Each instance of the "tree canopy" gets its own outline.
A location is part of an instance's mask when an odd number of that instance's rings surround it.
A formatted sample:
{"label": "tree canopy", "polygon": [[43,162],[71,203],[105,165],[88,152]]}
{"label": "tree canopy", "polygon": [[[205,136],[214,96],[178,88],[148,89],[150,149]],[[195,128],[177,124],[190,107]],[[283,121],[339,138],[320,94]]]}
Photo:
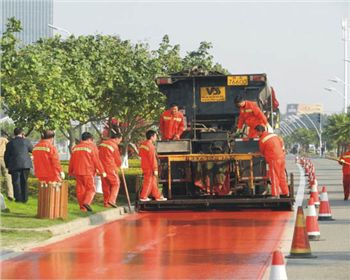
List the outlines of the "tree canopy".
{"label": "tree canopy", "polygon": [[53,129],[70,130],[72,120],[78,121],[82,124],[93,121],[115,118],[129,125],[123,127],[124,136],[129,142],[137,134],[151,125],[158,120],[158,116],[164,108],[165,98],[159,91],[155,82],[156,76],[165,75],[198,65],[202,65],[205,69],[216,68],[224,71],[220,64],[215,64],[209,51],[212,47],[211,43],[201,42],[198,50],[188,52],[184,59],[180,55],[180,45],[171,45],[169,37],[165,35],[157,50],[150,50],[148,45],[141,43],[133,44],[127,40],[123,40],[117,36],[104,35],[72,36],[64,40],[59,36],[52,38],[44,38],[33,44],[18,48],[19,43],[13,33],[21,31],[21,23],[15,19],[11,17],[1,40],[2,51],[1,56],[2,63],[1,76],[2,101],[4,105],[5,112],[13,119],[16,125],[40,131],[47,128]]}

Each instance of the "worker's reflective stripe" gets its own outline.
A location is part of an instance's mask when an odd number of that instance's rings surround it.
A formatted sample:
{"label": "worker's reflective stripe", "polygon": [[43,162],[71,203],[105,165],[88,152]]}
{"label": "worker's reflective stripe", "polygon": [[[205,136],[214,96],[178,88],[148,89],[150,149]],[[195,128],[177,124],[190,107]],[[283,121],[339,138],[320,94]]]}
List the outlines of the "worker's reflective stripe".
{"label": "worker's reflective stripe", "polygon": [[179,122],[183,119],[180,118],[174,118],[175,121]]}
{"label": "worker's reflective stripe", "polygon": [[264,143],[271,138],[276,136],[277,138],[277,135],[275,134],[268,134],[268,135],[264,137],[261,141],[263,142],[261,143]]}
{"label": "worker's reflective stripe", "polygon": [[166,120],[171,120],[171,117],[163,116],[163,119]]}
{"label": "worker's reflective stripe", "polygon": [[242,112],[246,113],[250,113],[254,111],[251,109],[242,109]]}
{"label": "worker's reflective stripe", "polygon": [[144,149],[148,151],[150,150],[148,146],[142,145],[141,144],[140,149]]}
{"label": "worker's reflective stripe", "polygon": [[343,156],[341,157],[343,158],[350,158],[350,155],[345,155]]}
{"label": "worker's reflective stripe", "polygon": [[114,148],[110,145],[103,143],[102,142],[99,146],[105,147],[109,149],[110,151],[114,152]]}
{"label": "worker's reflective stripe", "polygon": [[75,147],[77,148],[73,148],[72,152],[81,151],[85,151],[89,153],[91,153],[92,152],[90,148],[84,147]]}
{"label": "worker's reflective stripe", "polygon": [[43,151],[50,152],[50,148],[46,147],[42,147],[38,146],[39,147],[35,147],[34,146],[33,151]]}

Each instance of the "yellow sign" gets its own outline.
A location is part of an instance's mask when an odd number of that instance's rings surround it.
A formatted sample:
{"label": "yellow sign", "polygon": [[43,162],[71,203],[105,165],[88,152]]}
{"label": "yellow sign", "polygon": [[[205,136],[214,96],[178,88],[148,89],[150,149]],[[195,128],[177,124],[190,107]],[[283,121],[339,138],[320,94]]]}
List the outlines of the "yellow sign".
{"label": "yellow sign", "polygon": [[247,86],[248,84],[248,76],[244,75],[245,76],[227,76],[227,85],[230,86]]}
{"label": "yellow sign", "polygon": [[201,87],[200,90],[200,101],[203,102],[222,102],[226,101],[226,94],[225,87]]}

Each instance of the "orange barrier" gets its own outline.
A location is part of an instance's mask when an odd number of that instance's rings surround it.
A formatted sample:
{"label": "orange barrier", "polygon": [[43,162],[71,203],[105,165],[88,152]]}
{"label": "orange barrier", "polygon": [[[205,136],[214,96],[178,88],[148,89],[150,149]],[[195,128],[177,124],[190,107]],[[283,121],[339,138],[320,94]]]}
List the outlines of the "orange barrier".
{"label": "orange barrier", "polygon": [[287,258],[314,258],[316,257],[312,255],[307,233],[305,223],[304,215],[302,206],[299,206],[297,212],[297,216],[295,224],[295,227],[294,231],[292,244],[290,254]]}
{"label": "orange barrier", "polygon": [[317,218],[316,210],[313,199],[311,196],[308,203],[308,206],[306,216],[306,228],[309,240],[319,240],[320,238],[320,232],[318,223]]}
{"label": "orange barrier", "polygon": [[289,279],[287,277],[285,263],[283,255],[279,250],[273,252],[272,262],[271,265],[270,280],[285,280]]}
{"label": "orange barrier", "polygon": [[37,216],[39,218],[43,218],[52,219],[61,218],[66,219],[68,214],[68,182],[49,182],[51,183],[40,182],[39,185],[38,203]]}
{"label": "orange barrier", "polygon": [[329,203],[327,191],[325,186],[323,186],[322,191],[320,198],[320,204],[319,211],[318,220],[334,220],[332,217],[330,205]]}

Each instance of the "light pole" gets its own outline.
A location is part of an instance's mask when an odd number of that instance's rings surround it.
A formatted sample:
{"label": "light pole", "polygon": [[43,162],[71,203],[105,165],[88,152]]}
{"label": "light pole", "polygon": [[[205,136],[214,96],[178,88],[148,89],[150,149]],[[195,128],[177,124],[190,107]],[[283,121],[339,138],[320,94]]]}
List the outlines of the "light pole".
{"label": "light pole", "polygon": [[298,121],[303,125],[305,129],[309,129],[307,125],[303,122],[299,116],[295,115],[291,115],[290,117],[296,121]]}
{"label": "light pole", "polygon": [[306,114],[301,114],[306,117],[313,126],[314,127],[319,138],[319,150],[320,148],[319,153],[321,157],[322,153],[321,150],[322,144],[322,133],[321,122],[321,118],[320,121],[319,128],[317,128],[317,127],[312,119]]}
{"label": "light pole", "polygon": [[330,79],[328,80],[334,83],[338,83],[336,84],[342,83],[344,86],[344,93],[339,92],[338,90],[332,87],[324,88],[327,91],[331,92],[335,92],[342,96],[344,100],[344,109],[343,111],[346,115],[347,113],[347,109],[348,105],[347,102],[348,98],[347,97],[347,92],[346,93],[345,89],[348,90],[347,89],[349,86],[346,82],[337,77],[333,78],[335,79]]}
{"label": "light pole", "polygon": [[68,36],[71,36],[72,34],[71,32],[63,28],[61,28],[51,24],[48,24],[48,27],[52,28],[52,29],[64,32],[68,34]]}
{"label": "light pole", "polygon": [[348,19],[343,17],[342,22],[343,39],[344,43],[344,104],[345,102],[344,109],[344,113],[347,113],[348,99],[348,48],[349,34],[349,30]]}

